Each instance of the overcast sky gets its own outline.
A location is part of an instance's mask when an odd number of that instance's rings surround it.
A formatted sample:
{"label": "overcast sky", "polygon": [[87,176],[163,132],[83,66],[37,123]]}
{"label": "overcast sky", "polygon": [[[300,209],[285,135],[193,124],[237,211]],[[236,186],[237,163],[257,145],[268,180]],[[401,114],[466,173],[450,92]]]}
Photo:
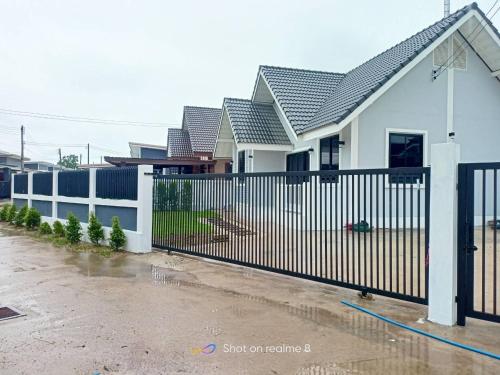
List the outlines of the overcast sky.
{"label": "overcast sky", "polygon": [[[180,126],[183,105],[221,107],[224,97],[250,98],[258,67],[262,64],[340,72],[345,72],[440,19],[443,13],[443,0],[323,0],[251,0],[192,0],[172,1],[78,0],[42,1],[0,0],[0,110],[5,109],[73,116],[144,122],[158,122]],[[97,125],[5,115],[0,113],[0,149],[20,153],[19,125],[26,125],[27,157],[56,162],[58,145],[86,144],[110,150],[91,149],[91,162],[99,162],[101,155],[129,155],[128,141],[158,144],[166,144],[166,128]],[[86,154],[85,149],[61,146],[63,154]],[[485,13],[495,0],[479,0],[478,4]],[[452,12],[471,1],[451,0]],[[499,14],[492,22],[499,28]],[[32,143],[52,144],[43,147]]]}

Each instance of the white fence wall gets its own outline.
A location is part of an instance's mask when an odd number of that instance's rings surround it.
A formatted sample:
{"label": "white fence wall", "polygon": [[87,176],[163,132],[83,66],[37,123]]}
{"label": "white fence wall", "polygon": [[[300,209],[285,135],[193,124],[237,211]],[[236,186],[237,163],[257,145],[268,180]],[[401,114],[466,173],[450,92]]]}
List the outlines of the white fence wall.
{"label": "white fence wall", "polygon": [[[115,199],[104,199],[96,197],[96,169],[91,168],[89,172],[89,198],[69,197],[58,195],[58,171],[53,171],[52,196],[33,194],[33,172],[28,173],[28,194],[14,193],[15,178],[12,178],[12,202],[26,202],[30,208],[31,206],[51,204],[51,216],[42,215],[42,220],[51,223],[59,219],[63,224],[67,221],[58,214],[61,210],[70,211],[72,207],[81,207],[88,206],[87,215],[100,209],[105,210],[111,214],[117,213],[116,216],[125,215],[137,215],[130,220],[135,222],[135,230],[123,228],[127,238],[126,251],[138,253],[151,252],[152,202],[152,166],[142,165],[138,167],[137,194],[137,200]],[[88,241],[87,230],[87,223],[81,222],[84,233],[83,240]],[[104,226],[105,235],[108,239],[111,231],[110,226]]]}

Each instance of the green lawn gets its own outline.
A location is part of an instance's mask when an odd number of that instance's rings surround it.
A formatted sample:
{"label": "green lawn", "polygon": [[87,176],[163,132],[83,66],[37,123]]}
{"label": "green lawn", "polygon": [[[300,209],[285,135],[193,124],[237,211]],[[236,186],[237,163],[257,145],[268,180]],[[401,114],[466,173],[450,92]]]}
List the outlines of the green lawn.
{"label": "green lawn", "polygon": [[181,234],[182,235],[203,234],[212,232],[212,225],[203,223],[198,219],[203,218],[215,218],[220,216],[215,212],[207,210],[208,211],[153,211],[153,236],[164,236]]}

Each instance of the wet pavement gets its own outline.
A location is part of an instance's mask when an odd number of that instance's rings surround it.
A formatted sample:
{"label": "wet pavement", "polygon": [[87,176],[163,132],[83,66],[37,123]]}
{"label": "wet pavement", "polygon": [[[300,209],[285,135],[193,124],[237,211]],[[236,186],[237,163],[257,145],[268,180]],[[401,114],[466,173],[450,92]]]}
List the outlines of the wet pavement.
{"label": "wet pavement", "polygon": [[163,253],[142,255],[120,254],[108,259],[95,254],[71,252],[20,236],[8,236],[0,229],[0,305],[13,307],[25,313],[25,317],[0,322],[0,374],[272,374],[471,374],[500,374],[499,361],[449,346],[392,326],[341,304],[342,298],[352,301],[376,312],[410,325],[470,345],[494,352],[500,352],[500,325],[470,319],[468,327],[441,327],[425,321],[427,307],[376,296],[373,301],[361,300],[354,291],[245,268]]}

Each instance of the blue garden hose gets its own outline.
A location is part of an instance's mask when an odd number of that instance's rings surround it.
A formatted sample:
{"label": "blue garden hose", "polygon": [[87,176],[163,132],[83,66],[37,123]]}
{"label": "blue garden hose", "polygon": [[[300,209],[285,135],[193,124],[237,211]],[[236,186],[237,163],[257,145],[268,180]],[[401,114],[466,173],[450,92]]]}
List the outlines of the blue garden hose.
{"label": "blue garden hose", "polygon": [[368,314],[379,319],[388,323],[410,331],[436,340],[450,345],[484,355],[497,360],[500,360],[500,355],[499,355],[463,344],[443,338],[427,332],[414,328],[396,321],[389,318],[384,317],[378,314],[364,308],[360,306],[344,300],[340,302],[345,305],[353,308]]}

